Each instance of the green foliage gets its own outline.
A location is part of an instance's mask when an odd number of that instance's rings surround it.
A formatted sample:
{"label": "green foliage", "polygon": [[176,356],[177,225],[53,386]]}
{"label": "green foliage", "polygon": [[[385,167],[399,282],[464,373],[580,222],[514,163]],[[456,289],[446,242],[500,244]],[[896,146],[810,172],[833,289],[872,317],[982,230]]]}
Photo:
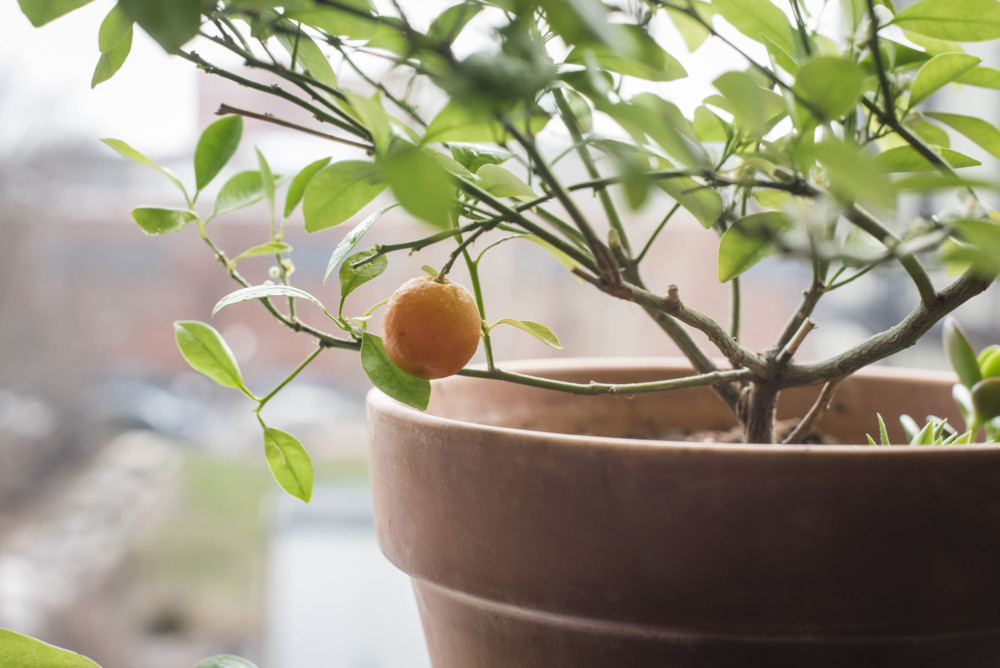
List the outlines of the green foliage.
{"label": "green foliage", "polygon": [[310,457],[300,442],[290,434],[273,428],[264,428],[264,436],[265,456],[269,467],[275,479],[282,488],[292,496],[308,503],[313,490],[314,472]]}
{"label": "green foliage", "polygon": [[194,161],[196,188],[199,192],[212,181],[233,156],[239,144],[242,135],[243,125],[241,116],[226,116],[210,125],[202,133],[195,150]]}
{"label": "green foliage", "polygon": [[512,326],[529,334],[551,348],[561,350],[563,347],[554,333],[546,326],[536,322],[525,320],[520,320],[509,318],[504,318],[489,326],[489,331],[501,324]]}
{"label": "green foliage", "polygon": [[147,207],[143,207],[132,210],[132,217],[144,232],[151,235],[160,235],[182,230],[188,223],[198,219],[190,210]]}
{"label": "green foliage", "polygon": [[231,350],[219,332],[209,325],[195,321],[179,321],[174,323],[176,341],[181,354],[193,369],[207,376],[221,385],[232,388],[244,389],[245,385],[239,367]]}
{"label": "green foliage", "polygon": [[385,189],[386,185],[382,179],[380,170],[372,163],[360,161],[342,161],[322,168],[309,180],[304,192],[303,211],[307,231],[314,232],[338,225],[346,221],[371,201]]}
{"label": "green foliage", "polygon": [[95,662],[84,656],[5,629],[0,629],[0,665],[9,666],[35,666],[49,668],[100,668]]}
{"label": "green foliage", "polygon": [[429,402],[431,389],[429,381],[412,376],[404,372],[393,364],[384,348],[381,338],[367,332],[363,335],[360,355],[362,368],[374,386],[392,398],[403,403],[421,410],[426,409]]}

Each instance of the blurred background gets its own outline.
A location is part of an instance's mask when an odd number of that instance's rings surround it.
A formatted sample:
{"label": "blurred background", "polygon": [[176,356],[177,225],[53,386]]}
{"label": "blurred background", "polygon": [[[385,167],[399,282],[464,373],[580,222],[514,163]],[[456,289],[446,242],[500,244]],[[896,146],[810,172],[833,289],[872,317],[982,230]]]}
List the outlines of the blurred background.
{"label": "blurred background", "polygon": [[[259,428],[246,399],[189,370],[174,345],[173,320],[210,320],[230,343],[251,387],[262,393],[286,376],[312,349],[311,341],[284,330],[254,303],[236,305],[210,319],[211,308],[235,286],[192,229],[160,238],[146,237],[131,220],[129,209],[139,205],[180,206],[179,196],[160,174],[125,160],[98,141],[105,136],[123,140],[191,183],[190,159],[198,136],[221,102],[306,123],[301,114],[170,59],[138,31],[129,61],[113,79],[91,91],[89,81],[97,59],[96,28],[113,3],[98,1],[65,19],[34,30],[14,3],[0,3],[0,166],[0,466],[0,625],[87,654],[106,668],[175,668],[221,652],[241,654],[265,667],[290,668],[311,665],[364,668],[428,665],[409,583],[376,549],[367,487],[362,404],[368,384],[355,355],[329,350],[264,411],[269,424],[296,435],[310,451],[317,469],[316,493],[308,506],[282,493],[267,471]],[[635,308],[606,299],[573,279],[540,248],[510,243],[498,249],[483,269],[491,320],[512,317],[543,322],[561,338],[567,356],[671,355],[677,352]],[[816,317],[820,325],[801,354],[836,352],[895,322],[914,304],[910,284],[888,270],[830,296]],[[726,322],[728,289],[715,280],[715,235],[680,219],[659,239],[648,282],[660,290],[676,282],[685,301]],[[745,275],[744,342],[765,349],[783,325],[809,275],[794,261],[774,258]],[[333,154],[335,161],[355,157],[348,151],[248,120],[240,151],[214,187],[235,171],[257,168],[253,148],[260,147],[276,173],[291,175],[310,161]],[[329,255],[350,225],[307,238],[297,217],[289,226],[298,286],[334,305],[340,293],[321,284]],[[392,257],[389,272],[351,297],[350,308],[358,315],[428,264],[441,265],[448,251],[433,248],[411,257]],[[231,255],[267,240],[267,214],[258,206],[212,223],[214,239]],[[998,301],[995,293],[959,314],[977,347],[997,341]],[[512,328],[496,336],[498,359],[544,357],[552,351]],[[384,217],[365,238],[370,244],[422,230],[398,212]],[[891,363],[943,368],[936,335]],[[665,203],[655,198],[628,223],[640,238],[657,224]],[[253,283],[266,281],[271,258],[258,258],[240,265]],[[712,73],[696,73],[674,91],[703,93]],[[978,101],[998,110],[996,91],[979,92]],[[430,18],[447,4],[429,1],[420,5]],[[303,316],[321,325],[322,315],[302,309]]]}

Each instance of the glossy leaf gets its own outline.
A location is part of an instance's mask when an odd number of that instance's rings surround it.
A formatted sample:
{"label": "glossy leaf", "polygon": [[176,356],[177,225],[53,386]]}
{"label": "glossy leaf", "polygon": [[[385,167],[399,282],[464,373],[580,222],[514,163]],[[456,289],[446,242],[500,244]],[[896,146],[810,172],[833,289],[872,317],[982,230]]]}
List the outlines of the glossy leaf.
{"label": "glossy leaf", "polygon": [[864,81],[864,74],[861,68],[855,63],[839,57],[827,56],[820,56],[811,59],[804,64],[798,72],[793,90],[798,98],[802,100],[809,113],[818,116],[817,120],[821,122],[839,119],[853,111],[860,98]]}
{"label": "glossy leaf", "polygon": [[621,28],[628,36],[629,49],[625,50],[616,50],[605,44],[595,44],[584,47],[577,46],[567,56],[566,63],[582,65],[594,62],[601,68],[624,75],[652,81],[671,81],[685,77],[687,74],[681,63],[668,53],[644,30],[640,26],[623,24]]}
{"label": "glossy leaf", "polygon": [[186,43],[197,35],[201,20],[201,0],[120,0],[120,4],[128,16],[145,31],[169,53],[175,53]]}
{"label": "glossy leaf", "polygon": [[[289,55],[295,59],[295,64],[313,78],[331,88],[335,88],[337,84],[337,78],[333,68],[323,51],[305,31],[298,30],[292,34],[284,32],[278,32],[275,37]],[[288,27],[294,30],[295,26],[290,22],[284,22]]]}
{"label": "glossy leaf", "polygon": [[779,245],[774,240],[779,237],[792,225],[786,214],[778,212],[764,212],[748,215],[738,220],[721,236],[718,257],[718,276],[720,282],[726,282],[743,273],[762,260],[780,251]]}
{"label": "glossy leaf", "polygon": [[469,171],[475,173],[483,166],[488,164],[495,165],[502,164],[513,157],[512,153],[504,149],[490,145],[458,142],[451,142],[447,145],[454,159]]}
{"label": "glossy leaf", "polygon": [[503,324],[509,325],[517,328],[531,335],[546,345],[560,351],[563,347],[554,333],[546,326],[536,322],[524,320],[518,320],[510,318],[503,318],[492,325],[490,329],[498,325]]}
{"label": "glossy leaf", "polygon": [[91,82],[91,88],[95,87],[99,84],[112,78],[123,65],[127,58],[131,50],[132,40],[132,30],[130,25],[126,37],[119,41],[116,45],[106,52],[102,52],[94,71]]}
{"label": "glossy leaf", "polygon": [[382,177],[387,184],[398,202],[412,215],[437,227],[443,228],[449,226],[453,209],[456,187],[453,177],[449,174],[433,159],[416,146],[408,145],[387,156],[378,164]]}
{"label": "glossy leaf", "polygon": [[396,204],[392,204],[381,209],[366,218],[347,234],[339,243],[330,257],[324,277],[324,284],[340,264],[350,253],[370,227],[383,215],[388,211],[396,206]]}
{"label": "glossy leaf", "polygon": [[217,302],[212,311],[213,316],[225,307],[243,302],[274,297],[283,297],[301,299],[317,304],[321,309],[326,310],[318,299],[305,291],[291,286],[275,284],[274,285],[264,284],[239,289],[227,295]]}
{"label": "glossy leaf", "polygon": [[6,629],[0,629],[0,665],[13,668],[17,667],[60,668],[101,668],[98,664],[84,656]]}
{"label": "glossy leaf", "polygon": [[951,82],[978,65],[980,59],[974,56],[960,53],[944,53],[934,57],[922,65],[918,71],[910,89],[909,106],[913,107],[947,84]]}
{"label": "glossy leaf", "polygon": [[360,358],[363,369],[374,386],[391,398],[420,410],[425,410],[429,402],[431,389],[430,382],[407,374],[393,364],[388,355],[380,338],[367,332],[363,335]]}
{"label": "glossy leaf", "polygon": [[245,387],[239,367],[231,350],[219,332],[209,325],[195,321],[179,321],[174,323],[177,344],[184,358],[193,369],[207,376],[223,386],[237,389]]}
{"label": "glossy leaf", "polygon": [[893,20],[894,24],[913,32],[935,38],[960,42],[984,41],[1000,38],[1000,4],[995,0],[963,0],[959,2],[952,0],[923,0],[900,11]]}
{"label": "glossy leaf", "polygon": [[216,198],[213,213],[214,217],[244,208],[262,200],[265,196],[265,189],[260,171],[244,171],[234,175],[224,184]]}
{"label": "glossy leaf", "polygon": [[284,212],[286,218],[291,215],[302,199],[306,188],[313,177],[330,162],[330,158],[328,157],[314,161],[301,170],[292,180],[287,191]]}
{"label": "glossy leaf", "polygon": [[194,163],[196,182],[196,188],[199,192],[212,181],[227,163],[235,152],[241,139],[243,127],[242,117],[234,115],[224,117],[208,126],[202,133],[196,147],[194,157]]}
{"label": "glossy leaf", "polygon": [[155,235],[167,234],[181,230],[190,222],[196,220],[195,214],[185,209],[142,207],[131,210],[132,217],[146,234]]}
{"label": "glossy leaf", "polygon": [[943,326],[943,340],[945,352],[952,367],[958,376],[961,383],[967,387],[971,388],[982,379],[980,369],[975,352],[966,335],[953,317],[947,317]]}
{"label": "glossy leaf", "polygon": [[373,163],[361,161],[343,161],[324,167],[312,177],[305,189],[303,204],[306,231],[314,232],[341,224],[369,203],[385,189],[386,185],[382,180],[378,169]]}
{"label": "glossy leaf", "polygon": [[24,14],[35,28],[41,26],[78,8],[88,4],[93,0],[18,0],[18,4]]}
{"label": "glossy leaf", "polygon": [[241,253],[232,260],[234,263],[246,258],[270,256],[274,256],[290,252],[293,248],[289,245],[281,242],[271,242],[255,246]]}
{"label": "glossy leaf", "polygon": [[958,77],[957,82],[962,84],[991,89],[1000,89],[1000,69],[992,68],[983,66],[979,66],[970,70]]}
{"label": "glossy leaf", "polygon": [[977,363],[983,378],[994,377],[1000,377],[1000,345],[994,344],[983,349],[977,357]]}
{"label": "glossy leaf", "polygon": [[793,29],[785,13],[774,3],[769,0],[713,0],[712,5],[716,12],[740,32],[749,38],[763,44],[769,41],[788,54],[794,56],[797,50]]}
{"label": "glossy leaf", "polygon": [[[302,444],[293,436],[283,431],[272,428],[265,428],[264,433],[265,456],[269,467],[275,479],[282,488],[292,496],[307,503],[310,501],[314,482],[314,473],[311,459]],[[246,664],[232,663],[233,668]],[[227,668],[228,664],[218,664]]]}
{"label": "glossy leaf", "polygon": [[352,265],[375,255],[376,250],[366,250],[347,257],[341,265],[338,273],[341,290],[341,297],[342,301],[357,288],[382,274],[388,266],[388,261],[385,255],[379,255],[372,260],[356,268]]}
{"label": "glossy leaf", "polygon": [[166,177],[183,192],[184,188],[179,179],[169,170],[159,165],[126,143],[119,140],[106,138],[101,141],[124,157],[132,161],[142,165],[154,168]]}
{"label": "glossy leaf", "polygon": [[[888,173],[899,172],[913,172],[934,171],[938,168],[911,146],[905,145],[888,149],[880,153],[873,158],[872,163],[881,170]],[[938,153],[952,168],[961,168],[981,165],[980,162],[970,157],[950,149],[941,148]]]}
{"label": "glossy leaf", "polygon": [[1000,378],[992,377],[979,382],[971,388],[971,394],[974,413],[977,419],[984,422],[1000,417]]}
{"label": "glossy leaf", "polygon": [[98,34],[98,46],[101,53],[109,53],[125,39],[131,40],[133,31],[133,24],[120,5],[115,5],[104,18],[100,26]]}
{"label": "glossy leaf", "polygon": [[935,119],[957,131],[968,138],[995,157],[1000,158],[1000,131],[992,124],[982,119],[971,116],[950,113],[934,112],[927,112],[925,115]]}
{"label": "glossy leaf", "polygon": [[232,655],[226,654],[224,655],[217,655],[201,660],[191,668],[258,668],[257,665],[246,659]]}
{"label": "glossy leaf", "polygon": [[477,185],[491,194],[500,197],[515,197],[525,199],[537,197],[537,193],[526,183],[507,169],[498,165],[486,164],[481,167],[477,173],[480,180]]}

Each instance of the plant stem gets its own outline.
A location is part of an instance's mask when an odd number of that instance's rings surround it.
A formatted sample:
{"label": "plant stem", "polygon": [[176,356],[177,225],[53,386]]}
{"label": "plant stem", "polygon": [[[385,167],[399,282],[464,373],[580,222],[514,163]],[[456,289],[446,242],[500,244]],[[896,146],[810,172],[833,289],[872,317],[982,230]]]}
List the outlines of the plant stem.
{"label": "plant stem", "polygon": [[259,414],[266,404],[295,378],[300,373],[327,347],[321,343],[307,358],[294,369],[291,373],[266,395],[260,399],[256,412]]}
{"label": "plant stem", "polygon": [[223,103],[215,113],[220,116],[230,114],[238,115],[273,124],[300,132],[364,150],[367,154],[372,154],[374,150],[373,145],[354,141],[346,138],[336,136],[287,121],[269,114],[262,114],[234,107]]}
{"label": "plant stem", "polygon": [[829,408],[840,381],[836,380],[825,383],[817,399],[804,417],[788,435],[782,440],[782,444],[794,444],[801,443],[809,434],[816,423]]}
{"label": "plant stem", "polygon": [[463,376],[499,380],[546,389],[550,389],[580,395],[598,395],[603,394],[626,395],[666,391],[694,387],[698,387],[745,380],[751,377],[751,371],[744,369],[717,371],[674,379],[647,382],[618,384],[593,382],[587,383],[573,383],[506,371],[501,369],[485,370],[468,368],[458,372]]}

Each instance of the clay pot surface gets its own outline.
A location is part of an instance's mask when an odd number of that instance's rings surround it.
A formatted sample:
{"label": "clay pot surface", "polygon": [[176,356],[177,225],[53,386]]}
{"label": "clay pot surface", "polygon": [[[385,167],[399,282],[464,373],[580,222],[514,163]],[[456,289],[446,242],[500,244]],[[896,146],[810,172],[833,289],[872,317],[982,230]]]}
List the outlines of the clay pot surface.
{"label": "clay pot surface", "polygon": [[[707,388],[629,397],[584,397],[455,376],[435,384],[429,411],[421,414],[374,391],[369,397],[369,444],[377,533],[384,555],[412,577],[434,668],[593,667],[649,667],[1000,666],[1000,447],[746,446],[657,441],[656,436],[674,428],[717,429],[734,424],[723,403]],[[844,381],[820,427],[842,443],[867,443],[865,433],[877,433],[876,410],[893,426],[903,411],[921,420],[928,414],[950,416],[952,375],[874,369]],[[573,381],[633,382],[681,376],[688,370],[680,360],[545,361],[520,365],[522,371]],[[778,414],[803,414],[819,388],[803,388],[783,394]]]}

